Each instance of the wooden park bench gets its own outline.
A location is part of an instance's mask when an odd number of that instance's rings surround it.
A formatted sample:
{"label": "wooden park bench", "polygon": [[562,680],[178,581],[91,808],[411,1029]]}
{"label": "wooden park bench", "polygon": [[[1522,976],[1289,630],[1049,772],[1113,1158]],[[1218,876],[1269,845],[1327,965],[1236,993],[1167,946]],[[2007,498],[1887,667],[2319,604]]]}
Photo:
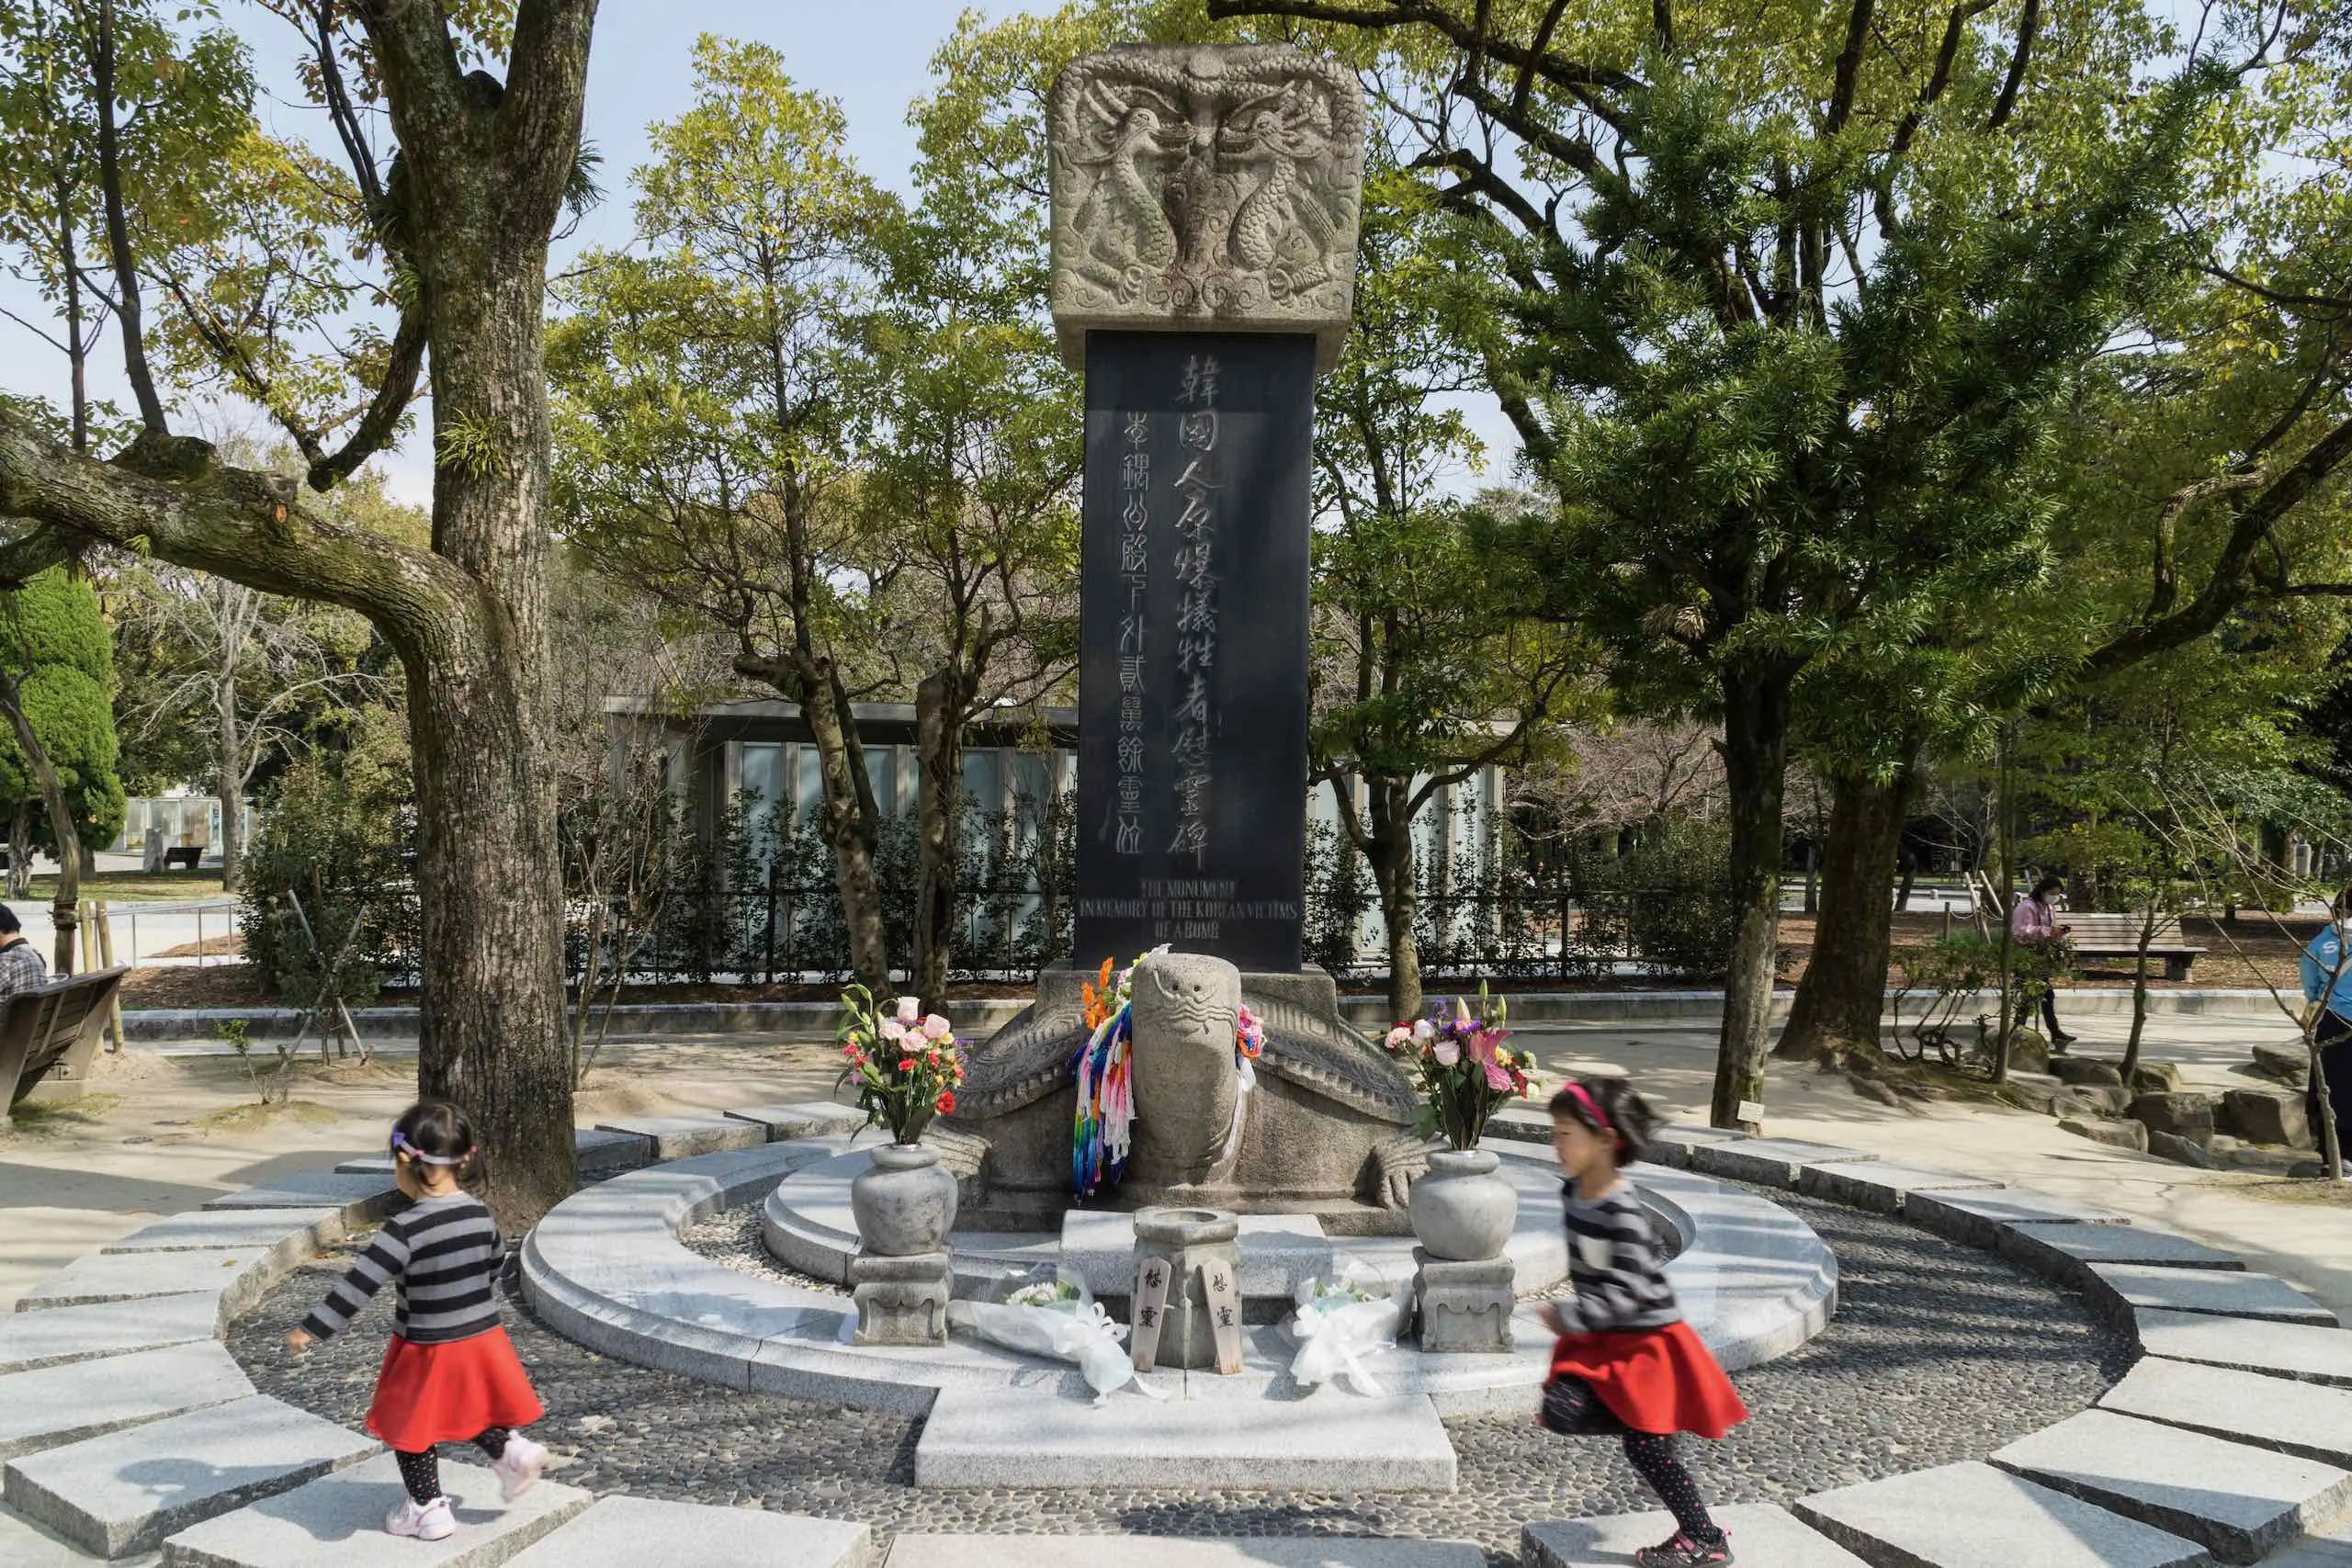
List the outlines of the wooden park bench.
{"label": "wooden park bench", "polygon": [[62,1100],[79,1098],[128,966],[119,966],[68,977],[0,999],[0,1085],[7,1088],[7,1104],[11,1109],[40,1089],[42,1100]]}
{"label": "wooden park bench", "polygon": [[187,845],[166,847],[164,852],[164,867],[167,870],[176,866],[184,866],[191,871],[198,870],[203,852],[202,846]]}
{"label": "wooden park bench", "polygon": [[[2121,960],[2127,966],[2137,960],[2143,917],[2129,913],[2062,913],[2057,916],[2058,924],[2070,928],[2066,940],[2077,960]],[[2146,950],[2151,958],[2162,960],[2165,980],[2188,981],[2196,958],[2208,949],[2186,944],[2178,918],[2160,918]]]}

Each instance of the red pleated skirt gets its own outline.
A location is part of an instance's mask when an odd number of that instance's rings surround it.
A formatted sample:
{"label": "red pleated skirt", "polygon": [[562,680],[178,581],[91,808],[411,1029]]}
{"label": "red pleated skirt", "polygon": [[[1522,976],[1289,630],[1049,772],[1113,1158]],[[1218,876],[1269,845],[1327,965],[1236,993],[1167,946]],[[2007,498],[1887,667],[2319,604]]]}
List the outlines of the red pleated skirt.
{"label": "red pleated skirt", "polygon": [[519,1427],[538,1420],[545,1412],[503,1326],[452,1342],[418,1345],[396,1335],[389,1341],[366,1428],[398,1451],[418,1452],[438,1442],[469,1440],[490,1427]]}
{"label": "red pleated skirt", "polygon": [[1655,1434],[1689,1432],[1719,1440],[1748,1414],[1739,1395],[1697,1335],[1685,1323],[1678,1322],[1662,1328],[1564,1336],[1555,1340],[1552,1374],[1577,1378],[1589,1384],[1611,1413],[1634,1431]]}

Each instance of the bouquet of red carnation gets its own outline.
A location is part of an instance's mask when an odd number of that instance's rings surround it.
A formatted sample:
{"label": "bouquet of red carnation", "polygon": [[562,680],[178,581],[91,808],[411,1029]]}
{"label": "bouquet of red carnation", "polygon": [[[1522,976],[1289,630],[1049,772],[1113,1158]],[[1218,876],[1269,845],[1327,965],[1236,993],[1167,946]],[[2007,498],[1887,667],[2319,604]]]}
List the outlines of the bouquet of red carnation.
{"label": "bouquet of red carnation", "polygon": [[891,1015],[883,1017],[870,991],[854,984],[842,994],[846,1017],[837,1037],[847,1064],[840,1081],[857,1084],[857,1104],[865,1112],[868,1126],[887,1126],[898,1145],[917,1144],[933,1116],[953,1114],[956,1108],[955,1088],[964,1080],[965,1067],[948,1020],[937,1013],[923,1015],[917,997],[898,998]]}

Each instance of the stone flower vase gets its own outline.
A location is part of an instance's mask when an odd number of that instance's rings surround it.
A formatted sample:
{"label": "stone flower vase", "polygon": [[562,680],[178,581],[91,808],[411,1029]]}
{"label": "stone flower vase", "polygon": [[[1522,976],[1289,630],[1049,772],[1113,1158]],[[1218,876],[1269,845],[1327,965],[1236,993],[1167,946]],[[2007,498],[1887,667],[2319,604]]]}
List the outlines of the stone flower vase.
{"label": "stone flower vase", "polygon": [[958,1185],[953,1174],[939,1164],[939,1150],[923,1145],[888,1144],[872,1149],[869,1168],[851,1183],[851,1204],[863,1250],[877,1257],[908,1257],[944,1251],[956,1212]]}
{"label": "stone flower vase", "polygon": [[1450,1262],[1475,1262],[1500,1257],[1515,1228],[1519,1195],[1513,1187],[1495,1175],[1500,1156],[1482,1149],[1433,1151],[1429,1156],[1429,1170],[1415,1181],[1410,1190],[1409,1212],[1414,1235],[1430,1258]]}

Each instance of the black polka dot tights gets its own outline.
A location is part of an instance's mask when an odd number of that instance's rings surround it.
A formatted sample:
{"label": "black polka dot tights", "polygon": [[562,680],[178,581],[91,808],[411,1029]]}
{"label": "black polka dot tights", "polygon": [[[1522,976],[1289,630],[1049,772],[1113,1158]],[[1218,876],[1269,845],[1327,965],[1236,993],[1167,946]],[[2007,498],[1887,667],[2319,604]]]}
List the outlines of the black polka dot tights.
{"label": "black polka dot tights", "polygon": [[[402,1483],[412,1501],[421,1506],[442,1495],[439,1480],[436,1448],[429,1447],[420,1451],[394,1450]],[[494,1427],[484,1430],[472,1442],[493,1461],[502,1455],[511,1434],[509,1428]]]}
{"label": "black polka dot tights", "polygon": [[1676,1455],[1676,1436],[1627,1432],[1623,1438],[1625,1454],[1634,1469],[1671,1511],[1680,1529],[1697,1541],[1713,1545],[1720,1536],[1689,1472]]}

